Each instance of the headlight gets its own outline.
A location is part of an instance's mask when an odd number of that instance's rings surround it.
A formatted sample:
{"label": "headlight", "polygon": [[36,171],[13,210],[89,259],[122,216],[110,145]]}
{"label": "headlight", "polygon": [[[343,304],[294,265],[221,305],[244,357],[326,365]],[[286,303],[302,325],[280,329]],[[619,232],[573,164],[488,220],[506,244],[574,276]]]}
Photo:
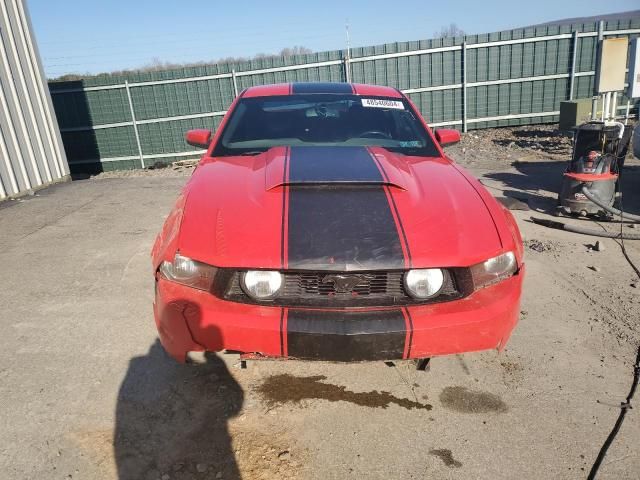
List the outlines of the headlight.
{"label": "headlight", "polygon": [[474,289],[486,287],[501,281],[515,274],[518,269],[517,261],[513,252],[507,252],[507,253],[497,256],[475,265],[470,268]]}
{"label": "headlight", "polygon": [[160,266],[160,273],[166,278],[174,282],[194,288],[204,290],[210,290],[217,270],[215,267],[195,261],[179,254],[176,254],[172,263],[165,261]]}
{"label": "headlight", "polygon": [[415,269],[406,273],[404,280],[405,286],[409,294],[416,299],[426,299],[437,295],[442,288],[444,281],[444,276],[441,269]]}
{"label": "headlight", "polygon": [[253,298],[261,300],[273,298],[279,291],[282,285],[282,275],[276,271],[265,271],[256,270],[244,272],[241,277],[241,284],[243,291]]}

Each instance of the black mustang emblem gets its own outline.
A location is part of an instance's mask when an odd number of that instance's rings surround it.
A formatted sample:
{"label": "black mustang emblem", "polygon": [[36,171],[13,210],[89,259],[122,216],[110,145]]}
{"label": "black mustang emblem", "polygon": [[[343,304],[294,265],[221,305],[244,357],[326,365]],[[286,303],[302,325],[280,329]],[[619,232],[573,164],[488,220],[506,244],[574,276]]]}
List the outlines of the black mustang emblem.
{"label": "black mustang emblem", "polygon": [[353,291],[356,286],[357,286],[367,279],[364,275],[352,275],[333,274],[327,275],[321,280],[323,284],[333,283],[334,289],[336,293],[349,293]]}

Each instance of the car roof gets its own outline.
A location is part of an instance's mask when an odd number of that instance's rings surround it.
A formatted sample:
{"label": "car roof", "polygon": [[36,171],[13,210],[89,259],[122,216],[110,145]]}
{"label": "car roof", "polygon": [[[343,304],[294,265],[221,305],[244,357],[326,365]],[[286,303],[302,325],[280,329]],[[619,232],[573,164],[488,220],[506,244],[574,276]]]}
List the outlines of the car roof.
{"label": "car roof", "polygon": [[392,87],[353,83],[331,82],[297,82],[295,83],[286,83],[256,86],[247,88],[241,95],[243,98],[252,97],[279,96],[284,96],[302,94],[353,94],[363,96],[374,96],[398,98],[403,97],[399,90]]}

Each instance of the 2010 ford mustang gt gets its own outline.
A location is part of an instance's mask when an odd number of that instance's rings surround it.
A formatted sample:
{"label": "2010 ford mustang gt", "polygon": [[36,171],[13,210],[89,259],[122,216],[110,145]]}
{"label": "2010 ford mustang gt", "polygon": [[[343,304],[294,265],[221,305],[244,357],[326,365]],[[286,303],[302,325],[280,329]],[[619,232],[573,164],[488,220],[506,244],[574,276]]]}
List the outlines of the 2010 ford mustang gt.
{"label": "2010 ford mustang gt", "polygon": [[423,359],[441,355],[504,347],[517,321],[524,271],[522,241],[514,217],[471,175],[444,154],[441,146],[461,139],[457,130],[431,131],[410,100],[395,88],[343,83],[293,83],[247,88],[234,102],[215,133],[197,129],[186,133],[187,143],[207,149],[156,239],[152,254],[155,279],[155,318],[161,342],[168,353],[181,363],[200,352],[227,350],[253,356],[340,361]]}

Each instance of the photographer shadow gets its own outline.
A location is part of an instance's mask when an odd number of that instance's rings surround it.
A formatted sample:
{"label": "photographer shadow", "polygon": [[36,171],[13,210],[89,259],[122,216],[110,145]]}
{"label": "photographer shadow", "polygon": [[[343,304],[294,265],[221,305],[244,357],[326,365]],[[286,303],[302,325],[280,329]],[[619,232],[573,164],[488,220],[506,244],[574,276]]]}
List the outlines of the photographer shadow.
{"label": "photographer shadow", "polygon": [[241,410],[244,398],[243,390],[232,377],[225,364],[217,355],[211,355],[208,364],[198,366],[179,364],[166,354],[160,342],[156,340],[146,355],[132,359],[118,395],[114,441],[115,456],[119,480],[155,480],[169,476],[172,480],[189,479],[219,479],[232,480],[241,478],[235,458],[227,422]]}

